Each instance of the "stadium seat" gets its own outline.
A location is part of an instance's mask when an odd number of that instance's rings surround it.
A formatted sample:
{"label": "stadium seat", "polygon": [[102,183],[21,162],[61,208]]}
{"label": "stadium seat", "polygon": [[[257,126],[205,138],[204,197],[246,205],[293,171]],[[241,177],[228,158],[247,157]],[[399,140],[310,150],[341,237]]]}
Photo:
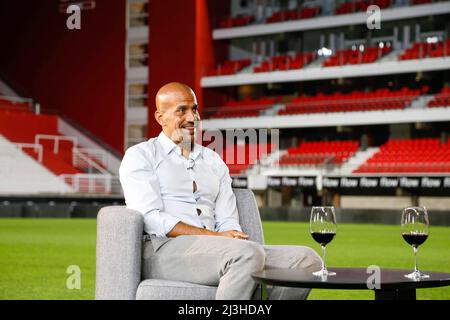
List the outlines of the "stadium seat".
{"label": "stadium seat", "polygon": [[400,90],[392,91],[386,88],[379,89],[372,92],[365,92],[353,91],[348,94],[342,94],[338,92],[330,95],[319,94],[315,96],[302,96],[294,99],[289,103],[287,103],[285,109],[281,109],[278,113],[280,115],[305,114],[314,113],[339,112],[365,111],[380,110],[404,109],[420,96],[422,89],[410,89],[405,87]]}
{"label": "stadium seat", "polygon": [[254,16],[244,15],[242,16],[238,16],[233,18],[231,17],[227,17],[223,19],[219,22],[219,27],[222,28],[227,28],[245,26],[251,24],[254,20]]}
{"label": "stadium seat", "polygon": [[252,117],[259,116],[260,112],[277,103],[281,100],[281,97],[264,97],[257,99],[252,99],[248,98],[240,101],[229,101],[223,106],[216,108],[204,108],[203,113],[205,118],[223,118],[246,117]]}
{"label": "stadium seat", "polygon": [[340,66],[348,64],[358,64],[373,63],[378,59],[391,52],[393,47],[387,45],[382,47],[367,47],[362,50],[356,47],[349,49],[342,50],[338,50],[335,54],[326,60],[321,63],[325,67]]}
{"label": "stadium seat", "polygon": [[433,99],[428,102],[427,106],[431,108],[440,107],[446,107],[450,106],[450,87],[444,87],[441,91],[441,92],[435,95],[434,99]]}
{"label": "stadium seat", "polygon": [[411,47],[407,49],[399,56],[399,60],[409,60],[414,59],[433,58],[450,56],[450,39],[448,39],[444,42],[429,43],[427,42],[414,42]]}
{"label": "stadium seat", "polygon": [[431,173],[450,172],[450,140],[446,143],[442,143],[438,138],[423,138],[421,139],[404,139],[390,140],[379,148],[380,150],[359,167],[354,173]]}
{"label": "stadium seat", "polygon": [[0,111],[8,111],[16,113],[32,113],[31,107],[32,107],[29,102],[16,102],[10,99],[8,99],[0,97]]}
{"label": "stadium seat", "polygon": [[298,53],[297,55],[293,56],[286,55],[276,56],[270,58],[259,65],[254,67],[253,70],[256,73],[262,72],[281,71],[291,70],[295,69],[299,69],[308,64],[312,62],[315,58],[315,53],[311,52],[305,53]]}
{"label": "stadium seat", "polygon": [[264,157],[271,153],[274,149],[274,145],[270,144],[265,145],[263,148],[261,144],[250,143],[246,143],[241,145],[235,143],[231,143],[226,145],[223,150],[215,150],[222,158],[227,165],[229,169],[230,175],[234,176],[242,174],[252,166],[260,161],[262,157]]}
{"label": "stadium seat", "polygon": [[336,15],[352,13],[359,12],[365,12],[370,5],[377,5],[380,9],[384,9],[390,6],[391,4],[391,0],[370,0],[366,1],[362,0],[358,0],[354,1],[351,1],[345,2],[341,4],[336,8],[335,13]]}
{"label": "stadium seat", "polygon": [[240,60],[228,60],[223,63],[223,64],[218,66],[214,69],[209,71],[207,75],[210,76],[231,75],[239,72],[244,68],[250,65],[252,60],[248,59],[242,59]]}
{"label": "stadium seat", "polygon": [[269,17],[266,20],[267,23],[283,22],[284,21],[302,19],[307,19],[312,18],[318,15],[321,11],[321,7],[304,7],[306,8],[288,10],[284,11],[279,11],[274,13]]}
{"label": "stadium seat", "polygon": [[279,163],[280,166],[308,166],[341,165],[358,150],[359,142],[350,140],[348,141],[323,141],[301,142],[298,147],[292,147],[287,149],[287,153],[280,158]]}

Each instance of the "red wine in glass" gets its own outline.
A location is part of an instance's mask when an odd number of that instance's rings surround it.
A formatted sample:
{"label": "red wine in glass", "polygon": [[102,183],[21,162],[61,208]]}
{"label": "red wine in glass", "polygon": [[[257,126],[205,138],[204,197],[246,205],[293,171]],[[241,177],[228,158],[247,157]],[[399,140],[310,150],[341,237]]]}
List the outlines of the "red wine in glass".
{"label": "red wine in glass", "polygon": [[327,207],[324,206],[320,207],[313,207],[311,211],[310,222],[310,232],[314,240],[320,244],[322,249],[322,266],[321,270],[313,273],[313,275],[323,277],[336,275],[336,273],[327,270],[325,261],[326,251],[326,245],[332,241],[336,234],[336,220],[335,216],[334,207],[329,206]]}
{"label": "red wine in glass", "polygon": [[401,230],[402,236],[407,243],[413,247],[415,263],[414,271],[411,273],[404,276],[408,278],[417,281],[424,279],[429,278],[429,275],[424,274],[419,270],[418,266],[417,257],[418,247],[424,243],[428,237],[429,233],[429,222],[428,215],[427,211],[425,207],[408,207],[403,210],[401,220]]}

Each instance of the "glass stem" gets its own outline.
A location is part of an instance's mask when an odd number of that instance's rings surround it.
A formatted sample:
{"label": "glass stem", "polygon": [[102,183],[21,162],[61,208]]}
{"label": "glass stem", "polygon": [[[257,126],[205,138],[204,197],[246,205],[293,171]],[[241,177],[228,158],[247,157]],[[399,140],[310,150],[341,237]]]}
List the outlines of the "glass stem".
{"label": "glass stem", "polygon": [[322,270],[326,270],[326,265],[325,261],[326,255],[326,246],[322,245],[321,248],[322,246]]}
{"label": "glass stem", "polygon": [[415,261],[415,265],[414,272],[417,273],[419,272],[418,267],[417,257],[417,253],[418,249],[417,246],[413,246],[414,256]]}

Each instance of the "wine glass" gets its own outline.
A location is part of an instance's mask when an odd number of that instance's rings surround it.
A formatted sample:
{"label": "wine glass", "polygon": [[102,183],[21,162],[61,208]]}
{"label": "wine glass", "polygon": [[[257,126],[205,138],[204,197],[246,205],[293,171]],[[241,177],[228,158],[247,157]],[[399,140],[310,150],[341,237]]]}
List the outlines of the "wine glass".
{"label": "wine glass", "polygon": [[336,272],[331,272],[327,270],[325,262],[326,250],[326,245],[335,237],[336,233],[336,220],[335,216],[334,207],[330,206],[322,206],[318,207],[313,207],[311,211],[310,224],[310,232],[314,240],[320,244],[322,248],[322,269],[319,271],[313,273],[313,275],[323,277],[336,275]]}
{"label": "wine glass", "polygon": [[401,229],[402,235],[405,241],[412,246],[414,251],[415,265],[414,272],[413,272],[404,276],[417,281],[423,279],[429,278],[429,275],[424,274],[418,270],[417,256],[418,246],[424,243],[428,236],[429,232],[429,222],[428,215],[427,211],[425,207],[408,207],[403,210],[401,220]]}

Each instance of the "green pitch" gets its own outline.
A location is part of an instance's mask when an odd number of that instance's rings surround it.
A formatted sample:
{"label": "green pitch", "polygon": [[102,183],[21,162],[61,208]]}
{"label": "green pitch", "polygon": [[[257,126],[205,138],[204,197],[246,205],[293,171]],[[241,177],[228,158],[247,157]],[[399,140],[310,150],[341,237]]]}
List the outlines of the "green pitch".
{"label": "green pitch", "polygon": [[[0,299],[93,299],[95,284],[95,220],[91,219],[0,219]],[[386,268],[398,268],[413,269],[413,250],[401,239],[399,226],[369,225],[355,225],[343,224],[338,226],[338,233],[327,249],[327,263],[329,267],[366,267],[373,264]],[[450,227],[432,227],[430,229],[430,237],[419,250],[419,265],[421,269],[450,272]],[[289,244],[310,246],[320,253],[320,246],[311,239],[307,223],[281,222],[264,222],[264,231],[267,244]],[[309,299],[373,299],[373,293],[369,291],[313,290]],[[450,299],[450,287],[429,289],[418,289],[417,299]],[[70,275],[65,272],[70,265],[80,266],[81,274],[81,289],[67,290],[66,281]]]}

